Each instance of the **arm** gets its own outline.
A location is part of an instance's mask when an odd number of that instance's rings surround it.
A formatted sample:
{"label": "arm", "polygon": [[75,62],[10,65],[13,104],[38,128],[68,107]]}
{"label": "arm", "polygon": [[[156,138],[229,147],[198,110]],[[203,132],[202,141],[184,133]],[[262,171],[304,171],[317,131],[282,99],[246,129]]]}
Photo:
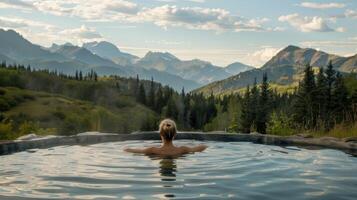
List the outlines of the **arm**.
{"label": "arm", "polygon": [[154,148],[150,147],[149,148],[141,149],[128,148],[124,149],[124,151],[132,153],[139,153],[148,154],[152,153],[152,149]]}
{"label": "arm", "polygon": [[199,146],[191,147],[183,147],[183,148],[186,153],[201,152],[205,150],[208,146],[204,145],[197,145]]}

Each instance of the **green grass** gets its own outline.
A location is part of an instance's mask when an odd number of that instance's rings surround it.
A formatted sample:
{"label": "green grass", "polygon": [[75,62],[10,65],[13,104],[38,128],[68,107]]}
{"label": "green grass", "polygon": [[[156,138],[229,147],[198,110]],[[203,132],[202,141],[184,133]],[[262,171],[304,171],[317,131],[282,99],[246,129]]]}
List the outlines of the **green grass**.
{"label": "green grass", "polygon": [[327,132],[323,131],[317,131],[307,132],[310,134],[314,137],[329,137],[342,138],[353,137],[357,137],[357,123],[353,123],[355,124],[346,125],[344,124],[336,125],[334,128]]}
{"label": "green grass", "polygon": [[19,136],[33,132],[37,134],[54,134],[69,135],[85,131],[99,131],[104,132],[127,133],[140,129],[147,118],[157,118],[156,114],[149,109],[137,103],[129,97],[125,96],[118,98],[116,103],[108,105],[99,105],[91,102],[79,100],[56,94],[52,94],[44,92],[38,92],[9,87],[0,87],[2,94],[0,100],[10,105],[2,115],[3,120],[0,124],[0,139],[13,139]]}

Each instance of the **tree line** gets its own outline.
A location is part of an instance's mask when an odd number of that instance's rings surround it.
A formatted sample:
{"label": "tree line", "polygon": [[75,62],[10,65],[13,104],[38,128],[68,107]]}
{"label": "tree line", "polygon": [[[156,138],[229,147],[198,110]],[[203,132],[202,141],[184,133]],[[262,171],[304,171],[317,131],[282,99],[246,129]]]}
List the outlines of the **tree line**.
{"label": "tree line", "polygon": [[[275,133],[277,129],[295,132],[309,130],[315,130],[328,131],[340,124],[354,124],[357,119],[357,87],[354,91],[349,92],[345,82],[345,79],[341,73],[335,70],[330,62],[328,66],[319,68],[318,73],[315,75],[313,68],[308,65],[304,68],[303,78],[294,92],[289,93],[285,92],[281,93],[269,86],[267,74],[263,75],[262,82],[258,87],[256,80],[252,86],[248,85],[243,94],[233,94],[225,96],[218,101],[219,105],[223,108],[220,112],[229,112],[226,107],[236,108],[234,116],[226,119],[231,121],[228,125],[230,131],[248,133],[252,132],[267,133]],[[348,75],[356,82],[357,77],[355,73]],[[210,126],[209,129],[213,131],[215,127]],[[225,116],[218,112],[218,116]]]}
{"label": "tree line", "polygon": [[[64,74],[60,72],[47,70],[34,70],[30,66],[16,65],[7,65],[4,61],[0,66],[18,73],[6,73],[7,75],[0,78],[0,86],[10,86],[28,89],[62,94],[70,97],[101,104],[108,107],[113,106],[126,106],[130,104],[123,96],[129,96],[131,101],[135,101],[150,109],[156,113],[156,117],[147,117],[138,129],[143,130],[156,130],[160,119],[171,118],[176,120],[180,130],[197,130],[210,131],[219,130],[248,133],[253,132],[276,134],[280,132],[294,132],[302,130],[322,130],[327,131],[339,124],[354,124],[357,118],[357,89],[351,92],[346,84],[346,78],[334,69],[331,63],[324,68],[319,68],[318,73],[314,73],[314,69],[310,66],[305,66],[303,78],[293,93],[280,92],[270,86],[267,74],[263,75],[261,84],[248,85],[244,92],[220,96],[212,94],[208,96],[198,93],[186,92],[184,88],[179,92],[155,82],[152,77],[150,81],[140,79],[138,74],[135,78],[124,78],[114,75],[107,77],[101,78],[92,70],[85,74],[79,70],[72,74]],[[351,75],[356,81],[356,75]],[[113,95],[118,98],[111,98]],[[25,78],[31,76],[32,78]]]}

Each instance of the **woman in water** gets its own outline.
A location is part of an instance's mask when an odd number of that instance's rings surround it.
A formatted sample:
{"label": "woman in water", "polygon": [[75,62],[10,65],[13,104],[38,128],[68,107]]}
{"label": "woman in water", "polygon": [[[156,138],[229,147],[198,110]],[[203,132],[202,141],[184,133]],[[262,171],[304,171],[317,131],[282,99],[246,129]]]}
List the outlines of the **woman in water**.
{"label": "woman in water", "polygon": [[206,145],[199,145],[194,147],[190,147],[182,146],[178,147],[173,144],[173,141],[177,133],[177,130],[176,125],[174,121],[169,119],[162,120],[159,126],[159,131],[162,142],[162,145],[159,147],[150,147],[142,149],[135,149],[129,148],[125,149],[125,151],[135,153],[152,154],[168,156],[174,156],[179,155],[196,152],[200,152],[204,151],[207,147]]}

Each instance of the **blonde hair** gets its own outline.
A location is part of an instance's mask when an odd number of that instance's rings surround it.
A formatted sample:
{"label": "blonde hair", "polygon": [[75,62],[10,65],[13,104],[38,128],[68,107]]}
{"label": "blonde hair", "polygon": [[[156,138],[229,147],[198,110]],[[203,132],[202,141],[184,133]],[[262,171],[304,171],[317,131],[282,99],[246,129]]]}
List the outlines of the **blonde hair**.
{"label": "blonde hair", "polygon": [[177,133],[176,123],[173,120],[169,119],[165,119],[161,121],[159,127],[159,132],[162,137],[166,140],[171,142]]}

